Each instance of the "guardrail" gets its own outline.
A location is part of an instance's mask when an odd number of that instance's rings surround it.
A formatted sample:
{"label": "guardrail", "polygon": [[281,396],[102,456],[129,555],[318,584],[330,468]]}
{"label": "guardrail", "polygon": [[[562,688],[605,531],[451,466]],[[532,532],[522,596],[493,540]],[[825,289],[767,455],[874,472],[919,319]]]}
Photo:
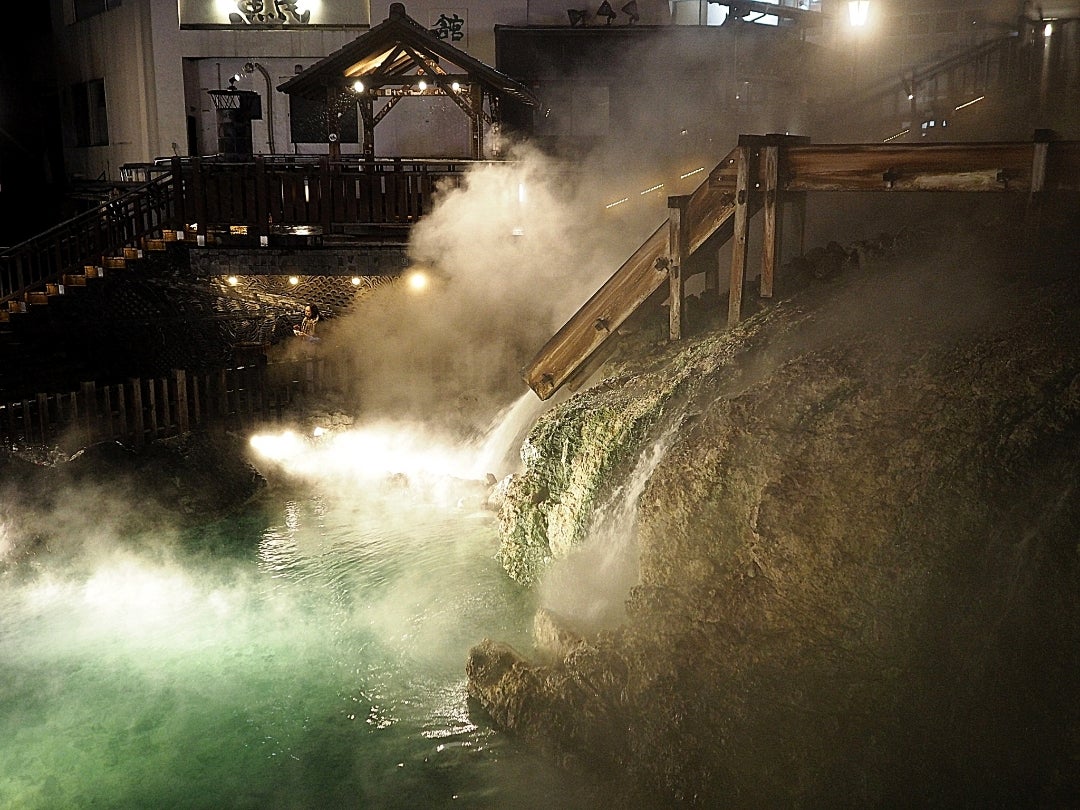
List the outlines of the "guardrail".
{"label": "guardrail", "polygon": [[62,283],[64,274],[82,273],[86,265],[101,265],[103,257],[121,255],[124,247],[136,245],[142,238],[171,225],[176,219],[176,200],[174,180],[171,174],[166,173],[89,211],[83,213],[0,253],[0,306],[9,301],[22,301],[29,292],[40,290],[48,283]]}

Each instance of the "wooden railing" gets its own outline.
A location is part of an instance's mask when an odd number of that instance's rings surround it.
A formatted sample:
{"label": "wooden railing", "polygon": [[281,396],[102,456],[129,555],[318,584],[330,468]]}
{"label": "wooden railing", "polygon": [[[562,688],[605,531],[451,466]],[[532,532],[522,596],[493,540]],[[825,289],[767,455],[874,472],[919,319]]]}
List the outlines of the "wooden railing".
{"label": "wooden railing", "polygon": [[81,273],[86,265],[101,265],[105,257],[122,255],[124,247],[141,247],[141,240],[167,229],[181,231],[191,225],[200,233],[240,228],[253,235],[269,236],[275,229],[306,226],[325,234],[352,225],[410,225],[429,212],[438,189],[458,184],[466,169],[478,161],[458,160],[367,160],[347,158],[331,163],[326,156],[256,156],[248,162],[228,162],[214,158],[178,158],[125,167],[125,176],[147,181],[132,190],[0,254],[0,306],[25,301],[28,294],[62,282],[65,274]]}
{"label": "wooden railing", "polygon": [[174,371],[170,376],[150,379],[133,378],[117,384],[82,383],[78,390],[61,393],[38,393],[35,397],[0,403],[0,440],[6,445],[84,447],[101,441],[117,441],[137,447],[156,440],[182,435],[194,430],[219,427],[245,431],[282,421],[297,396],[331,389],[349,393],[356,373],[346,358],[311,357],[300,360],[269,365],[261,363],[209,372]]}
{"label": "wooden railing", "polygon": [[49,283],[63,283],[64,274],[82,273],[85,265],[101,265],[104,257],[122,255],[124,246],[135,246],[143,238],[170,226],[176,221],[176,202],[175,185],[171,174],[165,173],[124,194],[0,253],[0,306],[9,301],[24,301],[27,293],[42,289]]}
{"label": "wooden railing", "polygon": [[181,221],[205,231],[245,225],[252,234],[267,235],[280,226],[320,226],[327,234],[338,227],[357,224],[386,225],[410,225],[430,212],[437,190],[458,184],[466,169],[478,161],[388,160],[343,159],[332,163],[326,156],[256,156],[247,162],[226,162],[213,158],[174,159],[167,165],[172,175],[179,178],[177,212]]}

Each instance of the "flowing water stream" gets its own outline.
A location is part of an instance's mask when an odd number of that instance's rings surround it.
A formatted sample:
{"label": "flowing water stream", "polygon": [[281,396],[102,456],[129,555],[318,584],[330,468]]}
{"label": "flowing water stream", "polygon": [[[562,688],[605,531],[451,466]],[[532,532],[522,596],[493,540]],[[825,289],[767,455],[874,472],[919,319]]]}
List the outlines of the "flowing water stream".
{"label": "flowing water stream", "polygon": [[467,701],[464,668],[468,648],[486,635],[527,649],[535,596],[510,581],[493,560],[497,542],[493,516],[466,497],[447,500],[444,490],[419,489],[402,477],[382,487],[335,473],[332,480],[312,478],[276,485],[241,516],[183,531],[119,537],[92,522],[62,550],[0,575],[0,808],[124,808],[583,807],[596,805],[598,788],[562,771],[494,729]]}

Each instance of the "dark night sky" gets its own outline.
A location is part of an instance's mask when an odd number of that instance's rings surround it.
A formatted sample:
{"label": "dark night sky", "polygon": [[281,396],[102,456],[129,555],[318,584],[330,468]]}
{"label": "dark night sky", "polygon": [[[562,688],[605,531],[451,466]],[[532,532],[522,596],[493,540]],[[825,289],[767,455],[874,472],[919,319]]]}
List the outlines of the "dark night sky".
{"label": "dark night sky", "polygon": [[29,237],[55,223],[60,216],[60,200],[64,175],[60,148],[58,95],[49,52],[49,3],[39,0],[20,9],[17,21],[10,21],[0,28],[0,246],[8,246]]}

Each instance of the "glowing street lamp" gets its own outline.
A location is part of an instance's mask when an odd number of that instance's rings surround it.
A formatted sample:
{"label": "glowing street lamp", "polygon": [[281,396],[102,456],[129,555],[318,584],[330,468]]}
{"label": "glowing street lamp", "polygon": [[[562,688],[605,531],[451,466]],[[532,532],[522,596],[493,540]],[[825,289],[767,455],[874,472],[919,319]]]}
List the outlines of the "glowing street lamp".
{"label": "glowing street lamp", "polygon": [[870,0],[851,0],[847,3],[850,24],[854,27],[863,27],[868,23]]}

